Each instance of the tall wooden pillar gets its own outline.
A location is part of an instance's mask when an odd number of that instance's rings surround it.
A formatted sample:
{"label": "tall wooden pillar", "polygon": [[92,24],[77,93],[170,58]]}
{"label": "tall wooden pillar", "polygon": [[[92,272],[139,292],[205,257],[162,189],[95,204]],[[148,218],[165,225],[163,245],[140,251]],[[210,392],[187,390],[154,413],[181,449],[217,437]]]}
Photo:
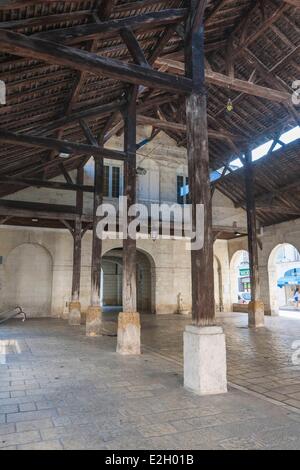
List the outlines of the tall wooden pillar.
{"label": "tall wooden pillar", "polygon": [[[83,191],[77,189],[76,196],[76,205],[77,213],[76,218],[74,223],[73,240],[73,263],[72,284],[71,301],[69,305],[69,325],[80,325],[81,321],[80,287],[81,271],[81,250],[82,228],[82,222],[81,218],[83,209]],[[81,166],[77,171],[77,184],[83,185],[84,170]]]}
{"label": "tall wooden pillar", "polygon": [[[118,326],[118,336],[117,351],[121,354],[140,354],[140,318],[137,312],[137,301],[136,262],[136,239],[129,238],[128,232],[123,241],[123,312],[119,313]],[[124,150],[126,153],[126,159],[124,163],[124,196],[127,197],[127,208],[136,203],[136,103],[138,87],[133,85],[128,93],[128,103],[124,115]],[[126,217],[127,227],[131,220],[127,213],[122,215]]]}
{"label": "tall wooden pillar", "polygon": [[[222,328],[215,325],[214,273],[213,268],[213,245],[214,241],[212,229],[212,199],[210,183],[207,119],[207,102],[205,85],[204,32],[203,18],[206,1],[202,0],[190,0],[190,14],[186,28],[186,75],[193,80],[193,91],[186,99],[187,144],[189,183],[192,205],[192,223],[193,231],[202,230],[203,246],[201,242],[201,234],[197,233],[194,242],[191,247],[192,307],[192,316],[193,324],[187,326],[184,335],[184,386],[199,394],[215,394],[227,392],[225,338]],[[199,227],[197,220],[200,212],[204,210],[203,226]]]}
{"label": "tall wooden pillar", "polygon": [[204,223],[203,230],[204,240],[203,247],[193,250],[191,258],[192,274],[192,316],[194,324],[200,326],[215,325],[215,317],[214,281],[213,260],[213,245],[214,241],[212,229],[212,202],[210,182],[207,116],[207,100],[205,84],[204,45],[204,28],[202,23],[195,30],[191,23],[187,31],[186,56],[186,73],[188,77],[193,79],[193,92],[186,98],[187,143],[189,183],[192,205],[192,223],[194,233],[196,229],[196,205],[203,205],[204,213]]}
{"label": "tall wooden pillar", "polygon": [[248,149],[245,154],[245,161],[244,170],[245,178],[246,200],[247,219],[248,239],[249,260],[251,291],[251,301],[249,304],[249,327],[259,327],[264,326],[264,305],[261,300],[260,293],[259,268],[258,249],[257,237],[256,210],[254,188],[254,178],[252,160],[252,152]]}
{"label": "tall wooden pillar", "polygon": [[97,210],[103,199],[103,159],[99,157],[94,157],[95,162],[94,181],[94,193],[93,216],[92,254],[91,265],[91,300],[86,317],[86,334],[89,336],[95,336],[100,334],[101,322],[100,291],[101,287],[101,267],[102,245],[102,240],[97,235],[96,231],[99,218],[97,215]]}
{"label": "tall wooden pillar", "polygon": [[[126,159],[124,163],[124,195],[127,199],[128,209],[131,205],[136,203],[136,100],[137,92],[136,87],[131,87],[128,99],[128,105],[124,117],[125,122],[124,131],[124,150],[126,153]],[[123,242],[123,312],[137,312],[136,278],[136,240],[132,239],[127,236]],[[127,213],[127,225],[131,220]]]}

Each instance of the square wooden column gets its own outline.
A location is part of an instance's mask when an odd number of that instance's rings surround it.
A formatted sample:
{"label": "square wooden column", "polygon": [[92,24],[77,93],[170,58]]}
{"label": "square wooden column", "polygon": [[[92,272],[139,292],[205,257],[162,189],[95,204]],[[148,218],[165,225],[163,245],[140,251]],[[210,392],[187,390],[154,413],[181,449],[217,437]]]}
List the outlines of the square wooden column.
{"label": "square wooden column", "polygon": [[[202,207],[204,214],[204,223],[201,228],[203,236],[203,246],[191,247],[192,305],[192,315],[193,325],[187,325],[184,335],[184,386],[194,392],[202,395],[223,393],[227,391],[225,336],[221,327],[216,327],[215,314],[213,256],[212,207],[212,199],[210,181],[207,117],[207,102],[205,84],[204,44],[204,31],[203,18],[206,1],[190,0],[190,14],[186,28],[186,75],[193,80],[193,91],[186,99],[187,144],[189,183],[192,205],[192,225],[194,234],[198,224],[196,223],[197,207]],[[200,234],[196,234],[200,240]]]}
{"label": "square wooden column", "polygon": [[103,157],[94,157],[95,164],[94,181],[94,193],[93,216],[93,229],[92,248],[91,271],[91,302],[86,314],[86,336],[96,336],[100,334],[102,310],[100,304],[101,274],[102,238],[98,238],[96,231],[99,218],[97,215],[97,209],[102,204],[103,198]]}
{"label": "square wooden column", "polygon": [[245,176],[246,198],[247,221],[248,237],[249,264],[250,270],[251,296],[251,301],[248,307],[248,321],[249,327],[264,327],[264,304],[261,299],[260,292],[259,267],[256,218],[256,209],[254,189],[254,180],[252,156],[252,152],[248,149],[245,154],[244,172]]}
{"label": "square wooden column", "polygon": [[[68,320],[70,325],[81,325],[81,315],[80,292],[81,268],[81,255],[82,233],[82,224],[81,217],[83,209],[83,191],[77,189],[76,196],[76,208],[78,213],[75,218],[73,236],[73,263],[72,284],[71,301],[69,305],[69,316]],[[84,176],[84,171],[83,167],[79,167],[77,171],[77,184],[82,185]]]}
{"label": "square wooden column", "polygon": [[[136,271],[137,267],[136,262],[136,240],[130,238],[128,232],[123,241],[123,312],[119,313],[118,326],[118,334],[117,351],[121,354],[129,354],[133,355],[140,354],[140,317],[137,311],[137,294]],[[126,159],[124,163],[124,196],[127,197],[127,208],[136,203],[136,102],[138,90],[138,86],[131,86],[128,95],[128,103],[124,115],[124,150],[126,153]],[[131,220],[127,213],[122,215],[126,218],[126,223],[127,227]]]}

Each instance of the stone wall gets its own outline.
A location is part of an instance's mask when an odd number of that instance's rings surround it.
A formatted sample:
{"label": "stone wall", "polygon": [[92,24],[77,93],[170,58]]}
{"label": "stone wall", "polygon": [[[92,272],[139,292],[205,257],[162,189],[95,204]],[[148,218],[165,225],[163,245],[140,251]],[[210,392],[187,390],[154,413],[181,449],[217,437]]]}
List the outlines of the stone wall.
{"label": "stone wall", "polygon": [[[32,266],[45,265],[44,251],[46,251],[51,261],[51,277],[48,284],[52,284],[51,305],[49,309],[38,312],[34,307],[32,315],[47,315],[51,312],[51,316],[62,317],[66,311],[66,303],[70,300],[72,272],[72,256],[73,244],[71,236],[67,230],[63,230],[32,228],[23,228],[3,226],[0,229],[0,255],[2,259],[2,264],[0,270],[0,310],[13,302],[17,298],[18,284],[18,263],[13,264],[15,268],[15,282],[8,282],[7,278],[11,254],[19,246],[20,260],[24,258],[22,265],[22,279],[25,284],[23,291],[27,285],[32,299],[36,298],[35,305],[42,305],[45,300],[45,289],[38,277],[34,278],[37,284],[33,285]],[[155,240],[150,239],[137,241],[138,250],[146,255],[151,266],[152,300],[153,310],[158,314],[176,313],[178,309],[178,296],[182,298],[182,306],[184,310],[191,310],[191,302],[190,251],[186,249],[188,241],[184,240]],[[222,302],[225,310],[230,310],[229,279],[229,263],[227,241],[217,240],[215,244],[216,265],[221,268],[221,282]],[[81,300],[83,310],[87,309],[90,299],[91,232],[87,232],[83,238],[82,251]],[[103,240],[103,255],[113,249],[122,247],[122,242],[117,240]],[[33,251],[35,258],[32,264],[29,257],[22,254],[25,246],[30,247],[38,246],[43,249]],[[216,302],[220,299],[216,294]]]}

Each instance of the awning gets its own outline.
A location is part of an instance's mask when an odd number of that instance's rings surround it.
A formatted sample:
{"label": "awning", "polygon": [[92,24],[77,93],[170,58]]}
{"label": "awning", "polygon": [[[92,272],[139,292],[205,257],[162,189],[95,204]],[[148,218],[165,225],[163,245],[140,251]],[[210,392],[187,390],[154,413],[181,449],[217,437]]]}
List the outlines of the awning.
{"label": "awning", "polygon": [[289,285],[293,286],[300,285],[300,276],[287,276],[280,278],[277,283],[277,286],[281,288],[285,286]]}

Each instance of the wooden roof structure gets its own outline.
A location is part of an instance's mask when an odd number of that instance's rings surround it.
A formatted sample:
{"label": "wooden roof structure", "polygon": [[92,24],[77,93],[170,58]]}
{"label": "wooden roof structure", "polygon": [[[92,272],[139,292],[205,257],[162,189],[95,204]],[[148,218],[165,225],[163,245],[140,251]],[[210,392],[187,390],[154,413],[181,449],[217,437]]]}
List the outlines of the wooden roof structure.
{"label": "wooden roof structure", "polygon": [[[191,91],[191,81],[184,76],[184,25],[187,13],[186,2],[181,0],[66,0],[13,0],[0,2],[0,80],[4,80],[7,91],[7,104],[0,107],[0,198],[28,186],[50,186],[48,180],[62,173],[67,181],[59,186],[63,189],[77,189],[67,172],[83,165],[89,156],[98,152],[101,156],[123,160],[126,154],[102,148],[109,138],[123,131],[122,111],[128,83],[139,83],[137,111],[138,124],[150,124],[153,128],[151,139],[163,130],[180,146],[186,146],[185,93]],[[227,167],[232,159],[242,155],[246,148],[252,148],[271,139],[277,142],[282,132],[300,124],[300,109],[292,103],[293,84],[300,76],[300,15],[299,0],[208,0],[205,15],[205,71],[208,99],[208,131],[211,170]],[[259,200],[258,217],[264,226],[299,216],[299,190],[300,150],[298,141],[255,163],[256,193]],[[220,179],[215,186],[240,206],[244,207],[245,193],[241,174],[243,169]],[[234,106],[230,114],[226,108],[229,98]],[[265,208],[271,197],[273,210]],[[70,155],[63,159],[58,156],[62,153]]]}

